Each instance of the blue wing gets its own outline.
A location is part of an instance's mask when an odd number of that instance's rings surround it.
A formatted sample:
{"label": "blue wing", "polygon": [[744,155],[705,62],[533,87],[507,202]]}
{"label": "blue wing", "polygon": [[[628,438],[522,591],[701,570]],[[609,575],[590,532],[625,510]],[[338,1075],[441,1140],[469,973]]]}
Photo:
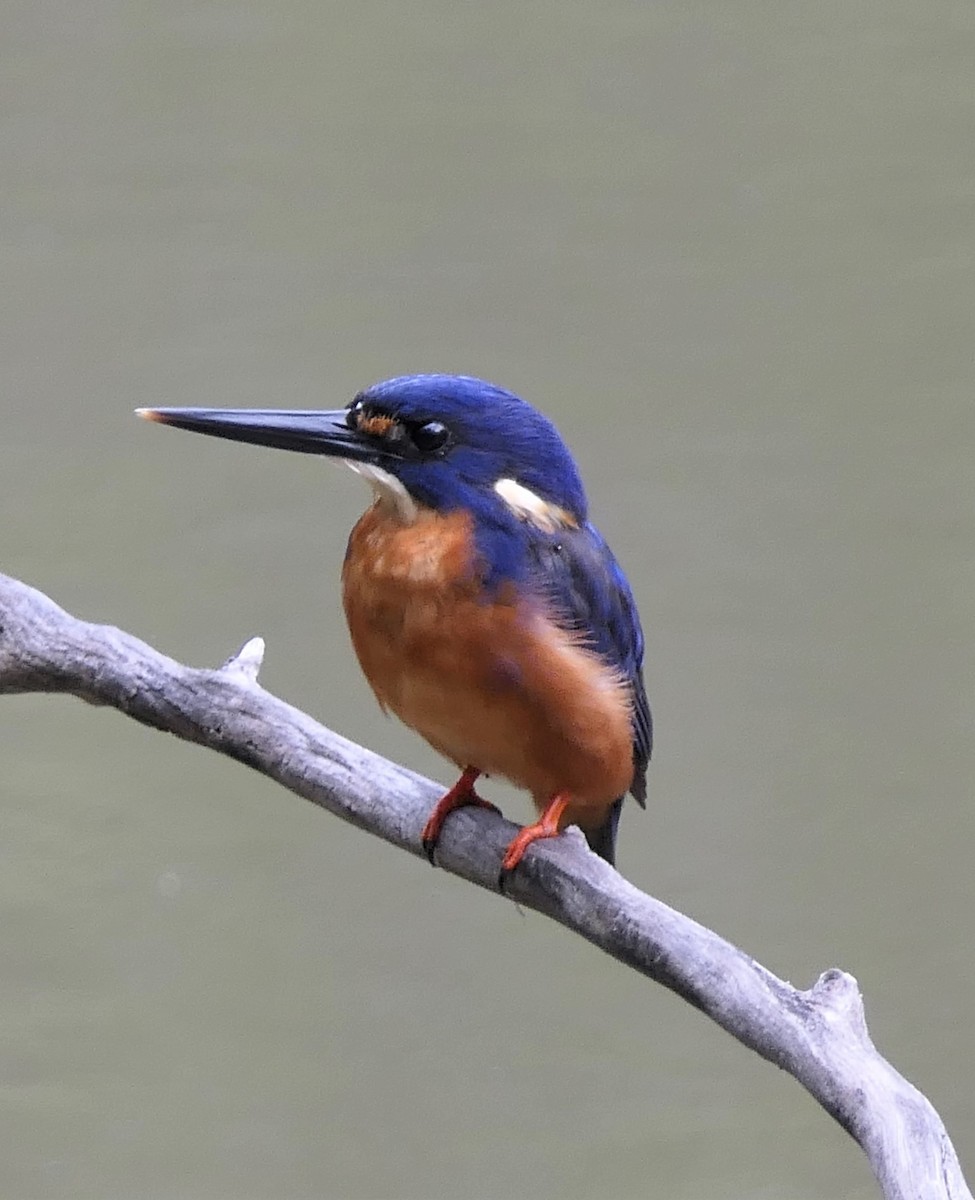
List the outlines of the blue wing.
{"label": "blue wing", "polygon": [[[595,527],[587,523],[577,529],[567,529],[551,534],[532,529],[529,539],[531,567],[534,582],[551,603],[556,616],[568,628],[580,633],[594,652],[619,670],[632,691],[633,773],[630,791],[642,808],[646,803],[646,773],[652,750],[652,718],[643,678],[644,637],[633,597],[627,579],[604,539]],[[617,807],[610,836],[613,840],[618,813]]]}

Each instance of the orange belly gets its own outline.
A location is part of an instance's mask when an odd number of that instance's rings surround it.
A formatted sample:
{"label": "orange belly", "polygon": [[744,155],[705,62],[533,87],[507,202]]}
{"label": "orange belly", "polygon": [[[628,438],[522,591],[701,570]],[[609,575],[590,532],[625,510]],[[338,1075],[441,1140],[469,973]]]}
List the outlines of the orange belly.
{"label": "orange belly", "polygon": [[403,524],[380,503],[370,508],[353,530],[343,572],[343,600],[355,651],[378,700],[459,767],[472,766],[487,774],[497,774],[530,791],[540,811],[556,792],[568,792],[572,799],[562,823],[593,829],[603,824],[608,807],[629,788],[632,774],[632,741],[629,691],[619,675],[554,624],[537,601],[517,598],[482,600],[468,516],[460,512],[443,516],[422,508],[415,523]]}

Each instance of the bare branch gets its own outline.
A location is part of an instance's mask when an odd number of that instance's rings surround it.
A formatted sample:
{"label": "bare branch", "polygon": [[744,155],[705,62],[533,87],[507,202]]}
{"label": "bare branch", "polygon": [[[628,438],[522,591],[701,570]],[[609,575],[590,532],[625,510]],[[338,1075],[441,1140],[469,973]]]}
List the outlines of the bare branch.
{"label": "bare branch", "polygon": [[[508,893],[521,904],[548,915],[624,963],[678,993],[741,1042],[794,1076],[865,1150],[887,1200],[972,1199],[945,1128],[932,1105],[877,1052],[868,1035],[862,1001],[853,976],[830,969],[807,991],[795,989],[714,933],[635,888],[587,848],[582,834],[570,833],[534,847],[509,884]],[[420,831],[441,788],[333,733],[264,690],[257,681],[265,644],[254,637],[218,669],[193,669],[170,659],[122,630],[77,620],[36,590],[0,574],[0,693],[67,692],[93,704],[111,705],[139,721],[236,758],[338,816],[420,857]],[[496,891],[500,859],[516,827],[495,814],[466,808],[450,818],[438,850],[438,865],[482,887]]]}

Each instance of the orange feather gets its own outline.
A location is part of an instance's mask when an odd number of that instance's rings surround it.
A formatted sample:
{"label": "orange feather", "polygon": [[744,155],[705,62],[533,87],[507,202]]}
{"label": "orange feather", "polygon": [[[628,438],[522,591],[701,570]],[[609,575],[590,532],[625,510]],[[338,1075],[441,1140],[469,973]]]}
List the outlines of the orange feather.
{"label": "orange feather", "polygon": [[585,830],[600,828],[613,802],[628,789],[633,774],[631,704],[627,687],[615,671],[583,646],[577,636],[559,628],[538,597],[516,596],[512,588],[489,600],[483,597],[469,514],[421,509],[416,520],[405,525],[380,501],[366,512],[352,531],[343,572],[343,601],[353,644],[363,670],[382,707],[392,711],[455,764],[502,776],[530,792],[540,813],[557,792],[568,796],[558,827],[576,824]]}

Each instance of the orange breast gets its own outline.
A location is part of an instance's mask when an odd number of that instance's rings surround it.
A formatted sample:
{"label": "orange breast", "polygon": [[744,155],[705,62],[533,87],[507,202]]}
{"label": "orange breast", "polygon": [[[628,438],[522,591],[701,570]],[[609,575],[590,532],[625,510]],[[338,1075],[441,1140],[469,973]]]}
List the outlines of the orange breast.
{"label": "orange breast", "polygon": [[564,821],[592,829],[602,824],[608,806],[628,789],[633,769],[629,690],[617,674],[551,621],[537,600],[513,596],[484,600],[468,515],[460,512],[444,516],[421,508],[417,521],[404,525],[380,503],[369,509],[352,531],[343,574],[343,600],[353,643],[363,670],[382,706],[392,711],[459,767],[473,766],[488,774],[499,774],[531,792],[539,810],[558,791],[568,791],[573,799]]}

